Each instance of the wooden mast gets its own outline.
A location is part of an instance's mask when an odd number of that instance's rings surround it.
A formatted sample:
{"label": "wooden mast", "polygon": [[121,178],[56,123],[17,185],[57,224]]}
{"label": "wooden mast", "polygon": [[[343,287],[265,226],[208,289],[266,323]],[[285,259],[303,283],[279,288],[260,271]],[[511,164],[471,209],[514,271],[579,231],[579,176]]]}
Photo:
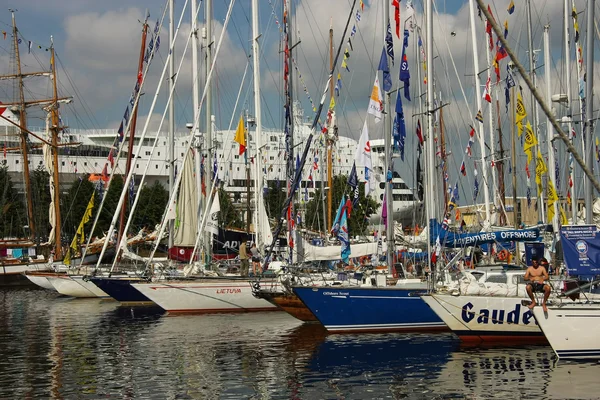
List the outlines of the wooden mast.
{"label": "wooden mast", "polygon": [[59,134],[62,129],[60,125],[58,110],[58,101],[57,86],[56,69],[55,52],[52,39],[51,49],[51,60],[53,91],[53,99],[54,101],[51,107],[52,129],[51,127],[52,135],[53,172],[54,211],[55,213],[55,224],[54,228],[55,236],[55,259],[62,259],[61,228],[60,197],[59,165],[58,158],[59,147],[58,149]]}
{"label": "wooden mast", "polygon": [[[127,155],[125,176],[127,176],[131,168],[134,140],[136,127],[138,106],[137,108],[137,102],[132,110],[129,139],[128,144],[128,151]],[[142,36],[139,61],[137,75],[137,81],[140,86],[143,78],[143,71],[145,50],[148,25],[146,20],[144,20],[142,30]],[[120,244],[124,233],[125,221],[125,215],[127,207],[128,192],[126,192],[120,215],[119,232],[118,237],[117,248],[119,249],[118,253],[118,257],[120,260],[121,254]]]}
{"label": "wooden mast", "polygon": [[27,140],[28,142],[26,108],[25,103],[23,77],[21,70],[20,58],[18,42],[18,32],[15,19],[14,10],[11,10],[12,14],[13,41],[17,71],[16,77],[18,80],[20,103],[19,107],[20,109],[19,121],[20,125],[20,136],[21,150],[23,161],[23,170],[28,217],[29,227],[29,236],[31,240],[35,239],[35,224],[33,211],[32,194],[30,183],[29,161],[28,157]]}
{"label": "wooden mast", "polygon": [[[329,218],[325,222],[324,230],[326,233],[333,223],[332,216],[332,199],[333,193],[332,170],[332,156],[333,138],[327,131],[327,179],[328,185],[327,200],[328,212],[327,217]],[[333,41],[333,27],[331,23],[329,32],[330,48],[330,70],[333,70],[334,66]],[[330,98],[332,99],[334,95],[334,89],[333,74],[330,80],[329,85]],[[329,111],[331,114],[333,110],[330,107]]]}

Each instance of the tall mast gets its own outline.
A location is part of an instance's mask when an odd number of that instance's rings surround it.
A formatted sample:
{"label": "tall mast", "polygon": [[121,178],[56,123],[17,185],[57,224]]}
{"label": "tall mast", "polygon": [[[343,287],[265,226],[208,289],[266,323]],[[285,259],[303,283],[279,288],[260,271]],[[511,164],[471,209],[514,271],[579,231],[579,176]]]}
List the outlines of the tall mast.
{"label": "tall mast", "polygon": [[[283,5],[284,7],[284,27],[285,33],[284,42],[284,71],[287,67],[287,73],[284,72],[285,110],[287,118],[284,118],[286,137],[286,151],[288,155],[286,166],[287,195],[289,196],[292,190],[292,184],[294,177],[295,170],[294,147],[294,128],[292,80],[293,74],[292,53],[291,6],[291,0],[286,0]],[[293,235],[292,222],[288,218],[288,234],[290,237]],[[292,200],[290,204],[291,212],[291,218],[294,218],[294,204]],[[292,262],[292,253],[290,250],[290,262]],[[290,238],[295,242],[294,238]]]}
{"label": "tall mast", "polygon": [[[330,131],[328,129],[326,144],[327,142],[327,184],[328,188],[327,197],[327,204],[328,210],[327,219],[325,222],[325,229],[326,231],[333,225],[332,214],[332,199],[333,193],[332,170],[332,157],[333,139]],[[330,49],[330,70],[334,70],[333,37],[333,27],[330,23],[329,37]],[[329,88],[330,98],[333,98],[334,94],[334,80],[332,76],[329,82]],[[329,108],[329,113],[333,114],[333,109]],[[334,130],[330,125],[329,129]]]}
{"label": "tall mast", "polygon": [[52,37],[51,39],[51,59],[53,90],[53,103],[51,107],[52,127],[52,143],[53,165],[53,198],[55,218],[55,227],[54,231],[55,235],[55,252],[54,259],[62,259],[61,230],[60,196],[59,172],[58,151],[59,153],[58,143],[59,139],[58,138],[61,129],[58,112],[58,101],[57,86],[56,69],[55,52]]}
{"label": "tall mast", "polygon": [[252,16],[253,66],[254,88],[254,102],[256,127],[255,132],[256,158],[254,163],[255,169],[254,189],[255,191],[255,217],[254,221],[255,241],[259,249],[263,244],[259,232],[259,220],[258,216],[259,202],[262,201],[260,182],[262,183],[260,166],[262,165],[261,146],[262,125],[260,95],[260,51],[259,40],[260,36],[259,29],[259,17],[258,0],[252,0]]}
{"label": "tall mast", "polygon": [[511,89],[511,156],[512,182],[513,212],[513,220],[514,228],[517,229],[518,227],[518,220],[517,189],[516,166],[516,158],[515,117],[515,101],[516,103],[515,94],[515,89],[514,85]]}
{"label": "tall mast", "polygon": [[444,127],[443,108],[440,108],[439,130],[440,132],[440,156],[442,160],[442,170],[441,174],[442,178],[444,195],[444,202],[443,209],[444,215],[447,209],[448,199],[448,191],[447,182],[445,178],[445,174],[447,170],[447,164],[445,136]]}
{"label": "tall mast", "polygon": [[[570,31],[569,24],[571,15],[569,5],[569,0],[564,0],[564,57],[565,67],[567,105],[566,103],[568,121],[569,137],[573,143],[573,123],[571,99],[571,87],[570,60],[571,56],[570,47]],[[576,224],[577,220],[577,201],[575,197],[575,185],[574,170],[575,166],[571,155],[569,152],[569,173],[571,201],[572,224]]]}
{"label": "tall mast", "polygon": [[[593,175],[593,125],[594,119],[593,114],[594,110],[593,105],[593,85],[594,63],[594,14],[595,2],[592,0],[587,0],[587,17],[586,38],[587,44],[586,79],[586,133],[583,137],[583,141],[587,141],[584,154],[585,162]],[[586,224],[593,224],[593,212],[592,208],[593,202],[593,188],[591,182],[587,182],[585,186],[585,197],[586,219]]]}
{"label": "tall mast", "polygon": [[29,162],[27,144],[28,137],[27,128],[27,119],[24,92],[23,76],[21,71],[20,56],[18,42],[18,31],[16,26],[15,11],[11,9],[12,17],[13,39],[13,44],[15,51],[17,74],[20,102],[20,113],[19,117],[21,150],[23,161],[23,170],[27,207],[29,226],[29,235],[31,239],[35,239],[35,224],[33,211],[32,194],[30,182]]}
{"label": "tall mast", "polygon": [[[434,207],[436,203],[436,195],[433,184],[434,178],[434,153],[435,151],[433,137],[434,130],[433,117],[433,104],[434,100],[433,85],[434,70],[433,51],[433,11],[432,0],[427,0],[426,5],[426,16],[427,20],[426,25],[426,59],[429,60],[427,84],[427,100],[426,104],[427,122],[427,169],[427,190],[425,191],[427,216],[428,230],[430,237],[431,235],[430,222],[435,216]],[[428,252],[428,265],[431,271],[431,251],[431,237],[427,240]]]}
{"label": "tall mast", "polygon": [[[172,193],[174,189],[174,171],[175,167],[174,144],[174,125],[175,121],[174,106],[174,100],[169,103],[168,115],[169,113],[168,140],[169,179],[169,193]],[[169,0],[169,42],[172,55],[169,59],[169,93],[172,93],[174,85],[175,74],[174,65],[174,56],[175,50],[174,43],[175,39],[174,34],[174,0]],[[172,249],[174,241],[173,220],[169,220],[168,225],[169,232],[168,239],[168,247]]]}
{"label": "tall mast", "polygon": [[498,170],[498,189],[499,199],[501,203],[503,209],[500,215],[499,222],[501,226],[507,225],[505,208],[506,200],[505,195],[504,164],[505,154],[503,142],[503,138],[501,125],[500,108],[500,102],[497,95],[498,87],[496,85],[496,102],[497,124],[499,148],[499,160],[495,162]]}
{"label": "tall mast", "polygon": [[[393,180],[388,181],[387,176],[388,170],[393,171],[392,164],[392,157],[391,151],[392,147],[391,138],[392,133],[391,126],[392,119],[390,117],[390,105],[391,97],[389,92],[384,91],[383,95],[385,100],[384,105],[383,123],[384,129],[384,142],[385,168],[384,173],[387,221],[386,227],[387,247],[386,258],[388,266],[388,272],[391,272],[394,264],[394,235],[393,200],[392,188]],[[383,14],[383,29],[384,47],[385,45],[385,39],[387,35],[387,26],[389,22],[389,1],[384,1]],[[389,56],[386,49],[384,51],[387,65],[389,65]],[[399,89],[396,96],[401,96]]]}
{"label": "tall mast", "polygon": [[[550,72],[550,34],[549,32],[550,26],[545,24],[543,36],[544,44],[544,62],[546,81],[546,101],[551,105],[552,98],[551,87]],[[551,123],[550,118],[546,117],[547,134],[548,174],[553,185],[556,190],[556,180],[555,157],[553,140],[554,132]],[[554,208],[554,216],[552,220],[547,222],[552,224],[554,233],[558,233],[558,218],[557,205],[555,202],[552,207]]]}
{"label": "tall mast", "polygon": [[[132,110],[129,136],[127,160],[126,161],[126,170],[125,175],[128,175],[131,168],[131,162],[133,151],[135,133],[137,118],[137,113],[138,109],[137,102]],[[148,24],[146,18],[143,23],[142,30],[141,44],[139,60],[137,74],[138,84],[141,84],[141,78],[143,75],[144,58]],[[121,253],[120,245],[124,233],[125,223],[125,217],[127,206],[128,192],[126,192],[120,215],[118,240],[119,258]]]}
{"label": "tall mast", "polygon": [[[206,107],[206,145],[205,154],[206,154],[204,167],[206,184],[206,196],[205,201],[210,203],[212,196],[212,173],[208,172],[212,170],[213,135],[212,128],[212,86],[208,79],[212,62],[212,18],[213,14],[212,9],[212,0],[206,0],[205,4],[206,50],[206,83],[209,87],[206,91],[205,103]],[[207,260],[211,260],[211,248],[210,244],[212,239],[212,233],[205,233],[205,248],[207,256]]]}
{"label": "tall mast", "polygon": [[[489,116],[488,121],[489,125],[490,149],[490,158],[489,162],[491,166],[491,184],[487,184],[492,194],[492,203],[496,206],[497,204],[497,199],[495,187],[496,181],[497,183],[496,177],[495,160],[496,156],[495,151],[495,144],[493,107],[491,102],[487,105]],[[486,49],[487,73],[487,79],[490,80],[490,91],[489,95],[492,96],[491,84],[492,72],[491,52],[489,47],[486,42],[485,49]],[[497,207],[495,207],[496,212],[497,212]],[[482,166],[486,169],[486,166]]]}
{"label": "tall mast", "polygon": [[[476,33],[475,10],[474,0],[469,0],[472,43],[475,80],[476,95],[477,107],[478,111],[482,111],[481,79],[479,73],[479,65]],[[481,166],[482,170],[485,208],[486,217],[483,225],[487,228],[490,224],[490,209],[489,182],[487,172],[487,168],[485,144],[483,128],[483,124],[476,122],[481,152]]]}
{"label": "tall mast", "polygon": [[[199,121],[199,90],[198,67],[198,48],[199,44],[197,23],[198,17],[198,0],[193,0],[190,2],[191,8],[192,59],[192,90],[193,112],[193,121]],[[201,167],[201,154],[202,142],[197,125],[195,133],[194,131],[196,152],[195,156],[196,178],[196,187],[198,203],[197,206],[200,207],[201,201],[201,188],[202,184]],[[200,228],[201,218],[198,216],[198,228]],[[196,124],[192,123],[192,127]]]}

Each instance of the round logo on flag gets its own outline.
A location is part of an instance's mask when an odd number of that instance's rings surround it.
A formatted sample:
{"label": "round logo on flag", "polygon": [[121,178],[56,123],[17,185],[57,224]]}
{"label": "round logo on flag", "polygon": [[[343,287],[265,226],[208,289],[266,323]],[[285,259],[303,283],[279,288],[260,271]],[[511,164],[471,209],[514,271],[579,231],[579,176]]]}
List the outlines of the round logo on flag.
{"label": "round logo on flag", "polygon": [[580,255],[584,255],[587,254],[588,248],[588,246],[586,242],[582,240],[580,240],[576,242],[576,246],[577,250]]}

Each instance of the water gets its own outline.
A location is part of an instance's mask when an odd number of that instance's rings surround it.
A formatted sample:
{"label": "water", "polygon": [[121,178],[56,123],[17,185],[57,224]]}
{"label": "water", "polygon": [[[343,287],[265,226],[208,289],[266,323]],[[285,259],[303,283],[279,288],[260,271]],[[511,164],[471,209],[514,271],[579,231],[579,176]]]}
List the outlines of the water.
{"label": "water", "polygon": [[0,398],[71,398],[236,399],[377,399],[518,398],[529,399],[600,398],[600,364],[557,362],[550,347],[474,349],[461,347],[459,341],[450,334],[394,334],[328,335],[319,325],[305,325],[282,312],[237,315],[167,316],[155,309],[120,308],[115,302],[90,299],[67,299],[46,290],[0,290]]}

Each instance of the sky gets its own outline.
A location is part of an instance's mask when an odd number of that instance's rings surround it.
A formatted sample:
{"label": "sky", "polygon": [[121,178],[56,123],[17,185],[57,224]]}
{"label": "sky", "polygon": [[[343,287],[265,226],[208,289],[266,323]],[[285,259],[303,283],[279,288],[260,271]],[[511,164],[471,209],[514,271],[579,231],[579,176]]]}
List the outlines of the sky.
{"label": "sky", "polygon": [[[158,0],[53,0],[0,0],[0,29],[7,32],[7,40],[0,39],[0,74],[11,73],[14,67],[11,57],[11,7],[17,7],[15,14],[19,30],[21,59],[24,72],[49,68],[48,46],[52,35],[59,63],[59,95],[75,97],[73,103],[63,110],[63,117],[71,128],[117,129],[135,83],[140,44],[141,22],[147,10],[150,14],[151,28],[162,14],[166,2]],[[480,150],[477,142],[472,160],[464,157],[464,149],[477,109],[468,2],[461,0],[437,0],[435,4],[434,27],[434,61],[428,60],[429,72],[433,71],[437,101],[448,104],[443,111],[451,154],[452,181],[456,181],[461,160],[473,166]],[[312,120],[314,115],[309,97],[316,103],[321,98],[329,70],[328,47],[328,29],[333,25],[335,49],[342,43],[342,53],[348,48],[347,39],[340,38],[351,8],[352,0],[299,0],[293,2],[292,18],[295,52],[294,99],[301,103],[306,118]],[[350,25],[357,28],[348,60],[349,71],[340,68],[341,57],[337,69],[342,76],[342,88],[335,102],[341,134],[358,140],[364,119],[383,44],[383,0],[366,1],[358,22],[353,14]],[[225,33],[222,48],[217,59],[213,93],[213,112],[217,129],[226,129],[238,119],[244,109],[253,114],[250,1],[235,1],[231,21]],[[263,127],[283,130],[283,81],[281,45],[282,0],[259,0],[261,58],[260,65]],[[562,1],[532,0],[532,29],[534,49],[543,49],[542,36],[544,25],[550,24],[552,93],[565,92]],[[414,171],[417,119],[424,125],[419,99],[417,30],[410,33],[407,55],[410,64],[412,101],[403,101],[407,131],[406,162],[398,165],[401,175],[411,184]],[[494,0],[489,4],[498,21],[509,23],[509,41],[527,69],[527,35],[524,2],[518,1],[513,15],[507,13],[508,0]],[[193,120],[191,54],[188,48],[179,73],[175,99],[177,131],[186,132],[185,125]],[[167,53],[168,28],[166,19],[160,32],[161,46],[150,67],[140,104],[141,121],[148,117]],[[483,22],[476,17],[477,44],[482,81],[487,78],[486,41]],[[181,60],[190,31],[190,11],[186,9],[175,47],[176,69]],[[229,4],[229,0],[214,0],[213,32],[215,41],[219,40]],[[51,96],[51,86],[46,78],[32,78],[27,83],[26,97]],[[400,86],[398,78],[402,41],[394,35],[395,64],[391,66],[394,90]],[[150,127],[157,128],[167,97],[165,84],[150,119]],[[492,89],[500,100],[500,117],[506,134],[510,117],[504,110],[504,82]],[[538,84],[545,94],[544,54],[540,51],[538,63]],[[414,0],[416,25],[423,26],[423,0]],[[4,80],[0,85],[0,99],[12,97],[15,88]],[[572,49],[570,66],[572,86],[572,97],[576,96],[576,65]],[[382,137],[382,125],[369,120],[371,137]],[[472,167],[461,185],[462,190],[468,194],[473,183]],[[205,43],[201,42],[199,52],[201,77],[205,72]],[[184,0],[176,0],[175,18],[176,24],[184,7]],[[203,1],[198,19],[200,31],[206,24]],[[585,13],[580,15],[582,41],[586,38]],[[401,25],[405,22],[407,0],[401,0]],[[540,120],[539,136],[545,135],[545,120]],[[578,10],[585,10],[585,1],[575,0]],[[532,103],[526,89],[523,96],[527,107]],[[488,105],[484,103],[482,110],[488,125]],[[28,53],[27,42],[32,40],[32,52]],[[40,119],[29,123],[40,126],[44,122]],[[501,65],[504,80],[506,64],[505,59]],[[234,106],[239,91],[240,101],[235,111]],[[555,105],[557,115],[566,111]],[[600,68],[595,68],[594,77],[600,72]],[[391,21],[394,26],[392,6]]]}

